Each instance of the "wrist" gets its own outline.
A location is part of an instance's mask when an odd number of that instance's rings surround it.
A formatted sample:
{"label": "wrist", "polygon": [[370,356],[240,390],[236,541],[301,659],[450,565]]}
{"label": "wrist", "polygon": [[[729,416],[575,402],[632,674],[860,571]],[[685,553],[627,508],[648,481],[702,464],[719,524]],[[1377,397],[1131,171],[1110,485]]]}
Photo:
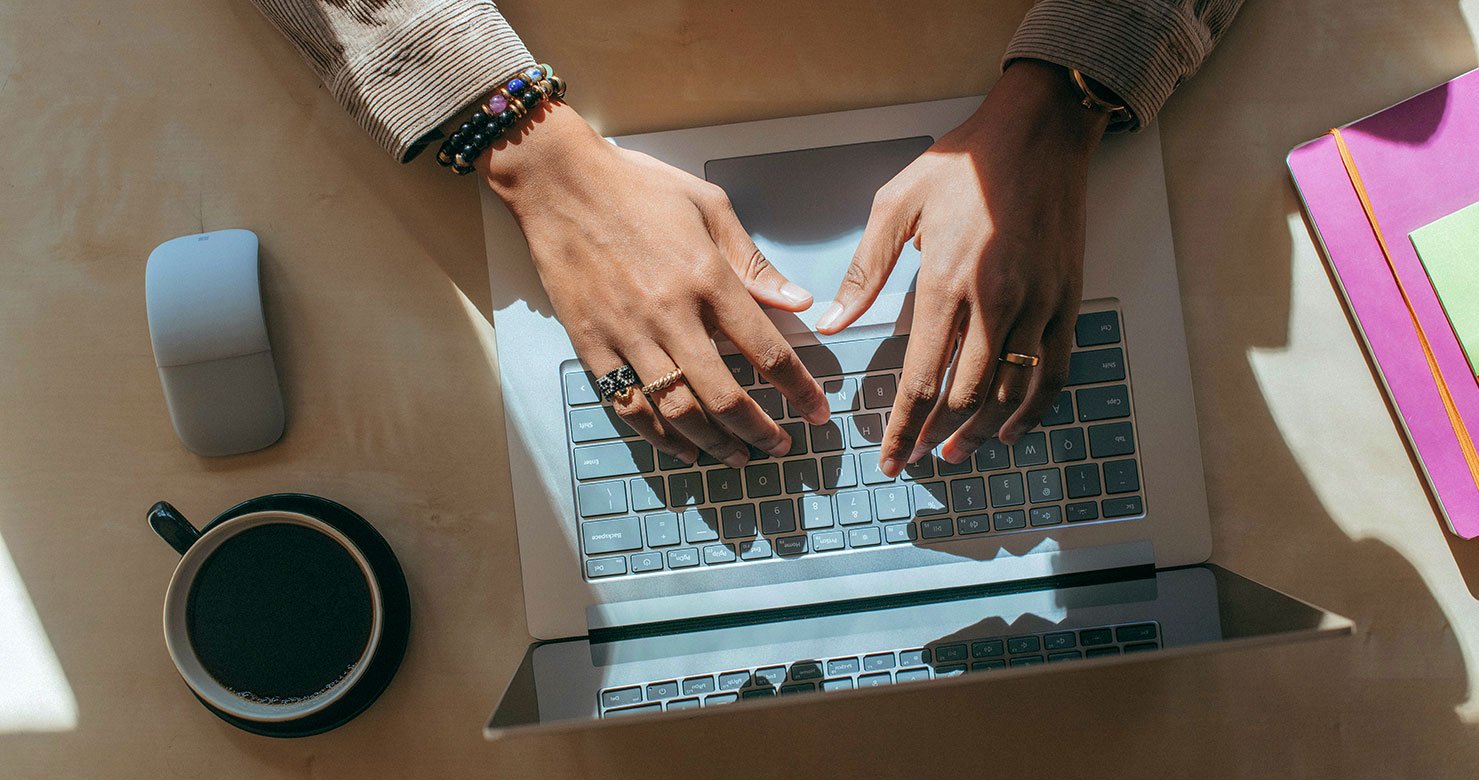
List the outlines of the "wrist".
{"label": "wrist", "polygon": [[1073,84],[1067,68],[1041,60],[1020,59],[1011,63],[992,92],[1003,91],[1015,114],[1022,119],[1023,125],[1058,142],[1067,150],[1079,151],[1087,155],[1096,148],[1111,121],[1108,112],[1084,107],[1081,95]]}
{"label": "wrist", "polygon": [[519,133],[510,137],[479,157],[475,167],[493,192],[511,206],[535,188],[536,182],[543,186],[558,186],[582,160],[608,145],[573,108],[563,103],[547,103],[533,116],[527,118]]}

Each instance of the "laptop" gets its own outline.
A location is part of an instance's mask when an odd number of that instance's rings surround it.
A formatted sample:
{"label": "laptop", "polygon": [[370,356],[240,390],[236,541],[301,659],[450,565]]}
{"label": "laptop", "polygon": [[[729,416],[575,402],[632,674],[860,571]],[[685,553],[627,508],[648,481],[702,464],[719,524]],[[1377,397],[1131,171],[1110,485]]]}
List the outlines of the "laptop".
{"label": "laptop", "polygon": [[1210,556],[1210,526],[1157,130],[1105,138],[1091,165],[1084,288],[1068,383],[1040,426],[1010,447],[993,440],[960,465],[929,456],[893,480],[877,469],[879,438],[899,382],[920,255],[909,245],[872,309],[844,332],[828,337],[812,329],[839,284],[865,225],[873,193],[979,105],[977,97],[620,137],[612,143],[643,152],[724,187],[741,221],[769,260],[818,299],[806,313],[767,312],[826,391],[833,416],[826,425],[810,426],[725,342],[716,345],[738,382],[792,435],[792,451],[732,469],[706,456],[691,467],[654,451],[604,405],[553,313],[513,219],[490,193],[482,193],[496,336],[528,627],[535,643],[484,731],[490,738],[539,728],[597,727],[630,715],[707,712],[721,704],[960,677],[958,685],[1066,660],[1105,663],[1143,652],[1349,631],[1349,622],[1215,567],[1201,566]]}

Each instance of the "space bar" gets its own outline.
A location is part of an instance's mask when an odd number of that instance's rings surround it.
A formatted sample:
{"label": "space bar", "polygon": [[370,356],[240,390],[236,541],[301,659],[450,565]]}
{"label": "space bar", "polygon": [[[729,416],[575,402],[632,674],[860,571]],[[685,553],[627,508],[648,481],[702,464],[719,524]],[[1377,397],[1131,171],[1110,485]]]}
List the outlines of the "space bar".
{"label": "space bar", "polygon": [[795,351],[802,362],[814,377],[824,377],[875,371],[899,369],[903,366],[907,336],[896,336],[882,339],[867,339],[797,347]]}

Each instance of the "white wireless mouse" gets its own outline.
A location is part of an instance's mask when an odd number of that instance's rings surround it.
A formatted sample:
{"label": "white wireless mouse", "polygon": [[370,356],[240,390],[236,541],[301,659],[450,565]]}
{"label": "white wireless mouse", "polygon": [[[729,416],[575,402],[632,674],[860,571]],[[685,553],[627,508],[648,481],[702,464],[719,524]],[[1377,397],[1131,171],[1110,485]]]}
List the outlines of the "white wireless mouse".
{"label": "white wireless mouse", "polygon": [[229,229],[171,239],[152,250],[146,266],[146,302],[153,349],[173,425],[184,444],[195,453],[209,457],[242,453],[265,448],[281,438],[285,422],[283,404],[263,313],[259,283],[258,238],[251,230]]}

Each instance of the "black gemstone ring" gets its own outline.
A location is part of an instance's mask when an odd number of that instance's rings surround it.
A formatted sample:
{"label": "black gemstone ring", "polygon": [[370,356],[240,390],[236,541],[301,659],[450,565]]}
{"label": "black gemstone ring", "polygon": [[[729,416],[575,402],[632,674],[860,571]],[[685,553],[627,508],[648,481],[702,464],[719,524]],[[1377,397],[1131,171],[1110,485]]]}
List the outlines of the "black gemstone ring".
{"label": "black gemstone ring", "polygon": [[595,380],[604,400],[609,402],[621,395],[628,390],[639,385],[640,381],[630,365],[624,365]]}

